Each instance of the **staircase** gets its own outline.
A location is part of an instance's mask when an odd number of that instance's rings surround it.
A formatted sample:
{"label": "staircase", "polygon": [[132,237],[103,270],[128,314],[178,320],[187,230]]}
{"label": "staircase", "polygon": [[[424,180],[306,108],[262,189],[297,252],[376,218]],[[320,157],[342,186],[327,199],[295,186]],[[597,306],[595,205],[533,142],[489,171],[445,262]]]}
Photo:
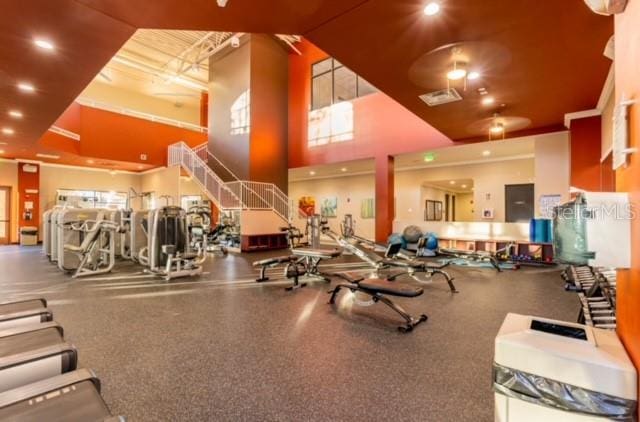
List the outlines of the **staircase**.
{"label": "staircase", "polygon": [[[271,210],[282,219],[287,222],[292,218],[290,200],[275,184],[241,180],[208,150],[206,143],[192,149],[182,141],[169,146],[168,157],[168,166],[181,166],[203,190],[214,204],[221,210]],[[229,173],[231,181],[225,181],[215,173],[208,163],[213,161]]]}

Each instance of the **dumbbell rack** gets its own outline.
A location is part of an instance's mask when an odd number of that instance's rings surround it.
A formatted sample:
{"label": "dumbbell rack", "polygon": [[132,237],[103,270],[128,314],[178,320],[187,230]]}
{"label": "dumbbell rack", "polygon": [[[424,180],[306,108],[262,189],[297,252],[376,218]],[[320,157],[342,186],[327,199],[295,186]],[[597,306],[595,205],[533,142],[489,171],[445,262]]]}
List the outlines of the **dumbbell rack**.
{"label": "dumbbell rack", "polygon": [[578,317],[578,323],[589,325],[600,328],[609,329],[616,329],[616,274],[615,270],[600,268],[594,268],[586,266],[569,266],[563,273],[563,277],[566,282],[565,290],[576,291],[581,305]]}

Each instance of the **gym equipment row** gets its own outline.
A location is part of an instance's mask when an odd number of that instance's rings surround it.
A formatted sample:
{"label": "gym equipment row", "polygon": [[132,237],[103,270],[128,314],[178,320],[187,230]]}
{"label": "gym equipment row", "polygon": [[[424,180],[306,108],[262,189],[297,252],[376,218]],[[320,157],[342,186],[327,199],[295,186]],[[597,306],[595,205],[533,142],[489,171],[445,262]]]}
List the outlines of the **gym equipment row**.
{"label": "gym equipment row", "polygon": [[110,272],[114,267],[117,259],[130,260],[147,267],[145,271],[168,280],[174,278],[201,274],[208,238],[204,236],[194,243],[190,235],[186,212],[181,207],[167,206],[157,209],[140,211],[93,209],[58,207],[47,211],[43,214],[44,228],[43,250],[52,263],[56,263],[59,269],[72,274],[73,278],[96,275]]}
{"label": "gym equipment row", "polygon": [[566,283],[565,288],[570,291],[576,291],[580,302],[580,308],[577,320],[579,323],[606,329],[616,329],[616,274],[615,270],[599,268],[594,268],[587,266],[569,266],[563,271],[562,276]]}
{"label": "gym equipment row", "polygon": [[[405,324],[398,327],[401,332],[411,332],[416,325],[427,320],[427,316],[423,314],[415,319],[387,296],[392,296],[408,298],[414,298],[423,294],[424,288],[394,281],[400,277],[406,275],[423,284],[431,283],[433,275],[438,274],[445,278],[452,293],[458,292],[453,283],[453,279],[443,269],[445,265],[436,265],[399,256],[401,247],[400,243],[391,243],[385,249],[385,255],[381,256],[360,246],[363,242],[362,238],[357,237],[348,220],[343,223],[340,235],[330,229],[325,218],[315,215],[308,218],[307,225],[308,247],[299,247],[300,233],[291,226],[283,230],[293,234],[296,241],[289,241],[292,246],[291,255],[275,257],[255,262],[253,266],[260,267],[260,274],[256,281],[261,282],[267,281],[266,269],[283,265],[285,277],[293,280],[293,284],[285,289],[293,290],[307,285],[299,281],[300,277],[305,276],[310,279],[331,283],[333,277],[344,280],[328,293],[332,294],[328,303],[333,304],[340,290],[347,289],[354,293],[358,292],[372,298],[365,302],[355,299],[357,305],[366,306],[379,302],[384,303],[397,313],[405,320]],[[320,269],[320,263],[340,256],[345,252],[350,253],[362,260],[373,272],[371,279],[353,275],[349,272],[323,273]],[[329,236],[341,249],[323,249],[312,245],[320,245],[320,235]],[[400,272],[382,277],[381,272],[393,268],[401,268]],[[426,279],[417,277],[417,274],[426,274]]]}
{"label": "gym equipment row", "polygon": [[65,340],[63,327],[53,321],[53,314],[47,307],[46,299],[40,298],[0,304],[0,420],[25,421],[123,421],[123,418],[112,416],[107,406],[100,395],[100,381],[89,369],[77,369],[78,355],[76,348]]}

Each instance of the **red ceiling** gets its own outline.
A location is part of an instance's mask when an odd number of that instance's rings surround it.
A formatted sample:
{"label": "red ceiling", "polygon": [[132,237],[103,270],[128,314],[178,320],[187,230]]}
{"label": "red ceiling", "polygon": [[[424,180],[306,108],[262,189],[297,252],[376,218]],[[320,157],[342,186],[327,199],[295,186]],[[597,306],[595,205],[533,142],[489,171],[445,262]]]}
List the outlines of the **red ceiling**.
{"label": "red ceiling", "polygon": [[[564,113],[594,108],[610,64],[602,55],[605,43],[613,32],[612,19],[595,15],[579,0],[441,0],[443,11],[435,17],[427,17],[421,12],[426,0],[230,0],[226,8],[217,8],[215,0],[75,0],[3,1],[0,32],[0,126],[12,126],[17,132],[11,136],[3,136],[5,155],[18,157],[33,148],[38,140],[137,28],[197,29],[301,34],[334,56],[450,138],[456,140],[475,138],[467,129],[472,123],[491,116],[493,110],[483,108],[472,90],[463,91],[464,101],[431,109],[417,98],[421,93],[445,87],[443,63],[432,63],[426,53],[445,44],[469,41],[495,42],[496,51],[507,53],[507,61],[482,54],[473,58],[486,72],[481,82],[505,107],[503,114],[526,117],[533,122],[527,131],[561,127]],[[38,36],[50,38],[58,47],[54,53],[43,52],[33,46],[32,39]],[[38,89],[35,94],[19,93],[15,85],[22,80],[32,82]],[[427,70],[418,68],[419,80],[409,78],[410,68],[420,59],[419,64],[428,63]],[[13,121],[6,114],[9,109],[19,109],[26,115],[22,121]]]}

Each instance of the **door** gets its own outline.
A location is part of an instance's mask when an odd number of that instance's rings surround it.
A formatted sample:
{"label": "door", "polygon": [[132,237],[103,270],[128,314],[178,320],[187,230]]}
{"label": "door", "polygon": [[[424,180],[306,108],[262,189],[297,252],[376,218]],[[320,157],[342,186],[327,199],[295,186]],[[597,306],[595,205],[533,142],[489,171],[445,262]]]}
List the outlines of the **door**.
{"label": "door", "polygon": [[0,186],[0,245],[5,245],[9,243],[10,239],[10,215],[11,187],[4,187]]}
{"label": "door", "polygon": [[516,185],[505,185],[505,210],[506,222],[527,222],[534,217],[534,184],[518,184]]}

